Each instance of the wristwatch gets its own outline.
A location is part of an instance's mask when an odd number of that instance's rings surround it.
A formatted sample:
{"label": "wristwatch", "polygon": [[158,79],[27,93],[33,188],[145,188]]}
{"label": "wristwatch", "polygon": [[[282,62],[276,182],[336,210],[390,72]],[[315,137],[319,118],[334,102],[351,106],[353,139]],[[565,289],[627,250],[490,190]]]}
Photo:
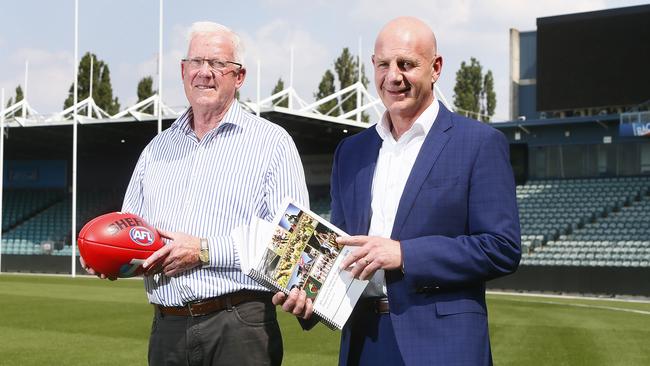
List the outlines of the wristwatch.
{"label": "wristwatch", "polygon": [[203,267],[209,266],[210,262],[209,248],[208,244],[208,240],[204,238],[200,238],[200,249],[199,258]]}

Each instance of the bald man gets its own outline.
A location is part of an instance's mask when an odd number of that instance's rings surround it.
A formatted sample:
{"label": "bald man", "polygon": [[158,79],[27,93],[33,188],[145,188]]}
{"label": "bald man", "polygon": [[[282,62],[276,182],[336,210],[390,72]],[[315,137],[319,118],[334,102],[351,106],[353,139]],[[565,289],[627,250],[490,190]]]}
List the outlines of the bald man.
{"label": "bald man", "polygon": [[[485,297],[485,281],[515,272],[520,259],[520,233],[513,175],[509,161],[509,145],[501,133],[487,125],[452,113],[434,97],[433,87],[442,72],[442,57],[438,54],[435,36],[428,26],[416,18],[400,17],[389,22],[378,35],[372,60],[377,91],[387,110],[377,125],[341,141],[335,154],[331,185],[331,222],[353,236],[341,239],[339,243],[356,246],[355,251],[341,265],[357,277],[371,281],[342,332],[339,364],[344,365],[492,365]],[[276,294],[274,301],[285,309],[305,318],[311,317],[312,306],[299,291],[294,291],[287,297]]]}

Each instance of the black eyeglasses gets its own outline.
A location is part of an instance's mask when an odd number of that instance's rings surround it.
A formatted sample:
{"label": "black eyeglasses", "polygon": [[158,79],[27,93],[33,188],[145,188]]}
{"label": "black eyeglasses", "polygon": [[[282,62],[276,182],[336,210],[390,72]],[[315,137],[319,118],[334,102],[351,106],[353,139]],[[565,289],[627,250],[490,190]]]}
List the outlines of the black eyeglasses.
{"label": "black eyeglasses", "polygon": [[232,61],[226,61],[218,59],[198,58],[192,58],[188,59],[181,59],[188,65],[190,69],[194,70],[199,69],[203,66],[204,62],[207,62],[210,68],[216,71],[222,72],[226,70],[230,64],[237,66],[237,70],[240,70],[243,66],[243,64]]}

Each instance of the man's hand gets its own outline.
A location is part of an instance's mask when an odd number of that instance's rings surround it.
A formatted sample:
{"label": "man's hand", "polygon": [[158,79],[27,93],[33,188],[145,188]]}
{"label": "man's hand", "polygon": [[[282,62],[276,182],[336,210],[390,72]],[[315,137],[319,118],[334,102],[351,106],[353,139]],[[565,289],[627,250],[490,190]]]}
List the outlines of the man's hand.
{"label": "man's hand", "polygon": [[86,264],[82,256],[79,256],[79,260],[81,265],[85,270],[88,274],[95,275],[100,278],[103,279],[108,279],[112,281],[118,280],[117,279],[117,277],[111,277],[104,275],[106,274],[99,273],[97,272]]}
{"label": "man's hand", "polygon": [[167,276],[171,277],[200,265],[201,263],[199,258],[200,248],[200,238],[179,232],[170,232],[159,230],[158,231],[162,237],[168,239],[167,244],[153,254],[142,264],[146,275],[162,272]]}
{"label": "man's hand", "polygon": [[290,291],[288,296],[282,292],[278,292],[273,296],[272,301],[274,305],[281,305],[283,310],[303,319],[309,319],[313,313],[313,304],[311,299],[307,298],[305,291],[295,288]]}
{"label": "man's hand", "polygon": [[337,238],[337,243],[344,245],[348,245],[357,246],[354,251],[343,260],[341,264],[341,269],[346,269],[354,264],[350,271],[353,276],[362,280],[370,279],[378,269],[390,270],[397,269],[402,267],[402,256],[400,242],[386,238],[370,236],[352,236],[350,237],[341,237]]}

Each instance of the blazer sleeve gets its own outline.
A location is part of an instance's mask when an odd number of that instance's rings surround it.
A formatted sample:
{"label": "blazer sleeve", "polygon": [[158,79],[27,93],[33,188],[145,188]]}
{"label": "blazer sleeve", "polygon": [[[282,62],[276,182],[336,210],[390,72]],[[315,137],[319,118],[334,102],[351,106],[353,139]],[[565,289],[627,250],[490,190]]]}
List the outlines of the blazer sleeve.
{"label": "blazer sleeve", "polygon": [[443,289],[484,282],[514,272],[518,266],[521,257],[520,240],[520,232],[514,179],[509,161],[509,145],[504,135],[496,130],[490,129],[481,142],[472,164],[467,191],[467,213],[466,232],[462,235],[451,237],[439,235],[424,236],[401,241],[404,266],[404,279],[416,288],[433,287]]}

